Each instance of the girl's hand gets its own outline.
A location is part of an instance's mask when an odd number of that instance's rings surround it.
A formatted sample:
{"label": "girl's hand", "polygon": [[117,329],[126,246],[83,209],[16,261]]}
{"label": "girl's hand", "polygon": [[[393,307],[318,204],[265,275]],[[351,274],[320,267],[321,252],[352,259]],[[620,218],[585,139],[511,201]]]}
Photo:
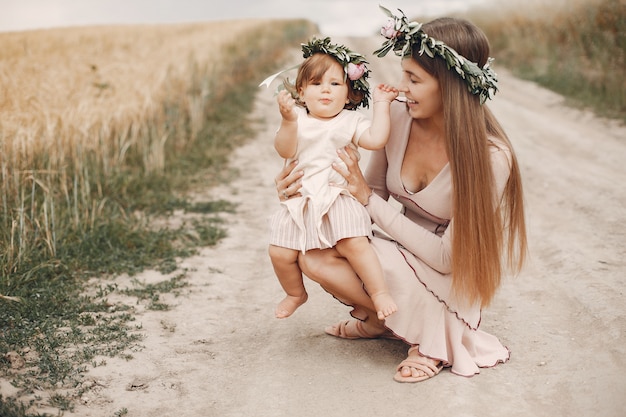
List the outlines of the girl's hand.
{"label": "girl's hand", "polygon": [[294,112],[295,101],[289,92],[285,90],[281,90],[278,94],[277,101],[279,108],[280,113],[284,120],[292,122],[296,121],[297,117],[295,110]]}
{"label": "girl's hand", "polygon": [[295,171],[294,169],[297,165],[298,161],[296,160],[285,166],[283,168],[275,179],[276,188],[278,195],[280,201],[285,201],[292,197],[297,197],[301,196],[300,189],[302,185],[300,179],[303,175],[303,171],[299,170]]}
{"label": "girl's hand", "polygon": [[373,91],[373,102],[382,101],[386,101],[391,102],[397,98],[399,94],[399,90],[397,88],[387,84],[379,84]]}
{"label": "girl's hand", "polygon": [[[372,193],[372,189],[369,187],[364,178],[361,170],[358,164],[358,156],[356,151],[349,146],[339,149],[337,152],[341,160],[345,163],[346,169],[343,168],[340,164],[334,163],[333,165],[333,169],[343,176],[347,180],[347,185],[342,188],[344,188],[363,205],[367,205],[369,198]],[[337,184],[333,184],[332,185],[337,186]]]}

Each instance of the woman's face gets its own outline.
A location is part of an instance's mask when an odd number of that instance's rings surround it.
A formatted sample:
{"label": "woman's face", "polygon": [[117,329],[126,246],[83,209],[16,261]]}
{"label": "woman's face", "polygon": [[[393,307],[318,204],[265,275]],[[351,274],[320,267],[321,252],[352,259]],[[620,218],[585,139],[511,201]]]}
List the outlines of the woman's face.
{"label": "woman's face", "polygon": [[329,68],[323,75],[321,80],[308,80],[299,92],[300,98],[305,104],[311,116],[321,119],[327,119],[336,116],[344,107],[348,102],[348,86],[346,82],[343,67],[337,62],[332,64]]}
{"label": "woman's face", "polygon": [[406,58],[401,61],[402,71],[402,77],[399,88],[404,93],[407,100],[406,104],[411,117],[415,119],[424,119],[439,116],[443,114],[443,105],[439,82],[438,80],[427,72],[412,58]]}

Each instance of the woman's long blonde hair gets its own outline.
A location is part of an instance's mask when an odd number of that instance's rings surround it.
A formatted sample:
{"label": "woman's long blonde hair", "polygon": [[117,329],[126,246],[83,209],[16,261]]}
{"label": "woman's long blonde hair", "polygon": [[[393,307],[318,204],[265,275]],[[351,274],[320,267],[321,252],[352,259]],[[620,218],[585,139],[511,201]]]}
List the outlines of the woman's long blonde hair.
{"label": "woman's long blonde hair", "polygon": [[[504,259],[511,270],[518,272],[524,263],[527,245],[521,177],[518,164],[512,146],[503,129],[487,106],[480,104],[479,96],[471,94],[464,80],[453,70],[448,69],[444,59],[418,55],[419,45],[413,45],[412,58],[439,81],[443,101],[446,135],[446,149],[452,174],[453,190],[452,271],[454,291],[470,302],[480,302],[483,307],[490,303],[501,281]],[[433,38],[442,41],[462,55],[482,67],[489,57],[489,43],[483,32],[467,20],[451,18],[439,18],[423,25],[423,31]],[[511,156],[511,172],[501,200],[496,202],[494,179],[490,158],[490,146],[498,146],[490,142],[490,138],[495,138],[504,146],[509,148]]]}

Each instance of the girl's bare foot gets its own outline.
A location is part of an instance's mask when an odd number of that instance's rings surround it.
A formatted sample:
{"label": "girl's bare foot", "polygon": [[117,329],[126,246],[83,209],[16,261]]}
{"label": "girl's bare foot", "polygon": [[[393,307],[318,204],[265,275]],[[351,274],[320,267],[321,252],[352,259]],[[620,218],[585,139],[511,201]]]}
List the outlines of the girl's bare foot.
{"label": "girl's bare foot", "polygon": [[390,294],[386,292],[382,292],[371,296],[373,302],[377,312],[378,319],[383,320],[387,317],[399,310]]}
{"label": "girl's bare foot", "polygon": [[300,296],[294,296],[288,295],[280,302],[276,308],[275,313],[275,318],[285,318],[290,316],[300,306],[306,302],[308,298],[308,294],[305,292]]}

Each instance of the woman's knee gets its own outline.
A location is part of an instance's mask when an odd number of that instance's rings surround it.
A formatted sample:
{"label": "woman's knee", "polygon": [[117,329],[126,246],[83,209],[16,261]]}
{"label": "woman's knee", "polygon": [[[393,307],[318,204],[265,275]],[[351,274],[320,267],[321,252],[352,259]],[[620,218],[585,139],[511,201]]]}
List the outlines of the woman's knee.
{"label": "woman's knee", "polygon": [[330,253],[331,250],[327,249],[328,250],[317,250],[309,251],[305,254],[299,254],[298,261],[300,268],[305,275],[314,281],[323,284],[323,283],[331,280],[333,266],[337,258]]}

